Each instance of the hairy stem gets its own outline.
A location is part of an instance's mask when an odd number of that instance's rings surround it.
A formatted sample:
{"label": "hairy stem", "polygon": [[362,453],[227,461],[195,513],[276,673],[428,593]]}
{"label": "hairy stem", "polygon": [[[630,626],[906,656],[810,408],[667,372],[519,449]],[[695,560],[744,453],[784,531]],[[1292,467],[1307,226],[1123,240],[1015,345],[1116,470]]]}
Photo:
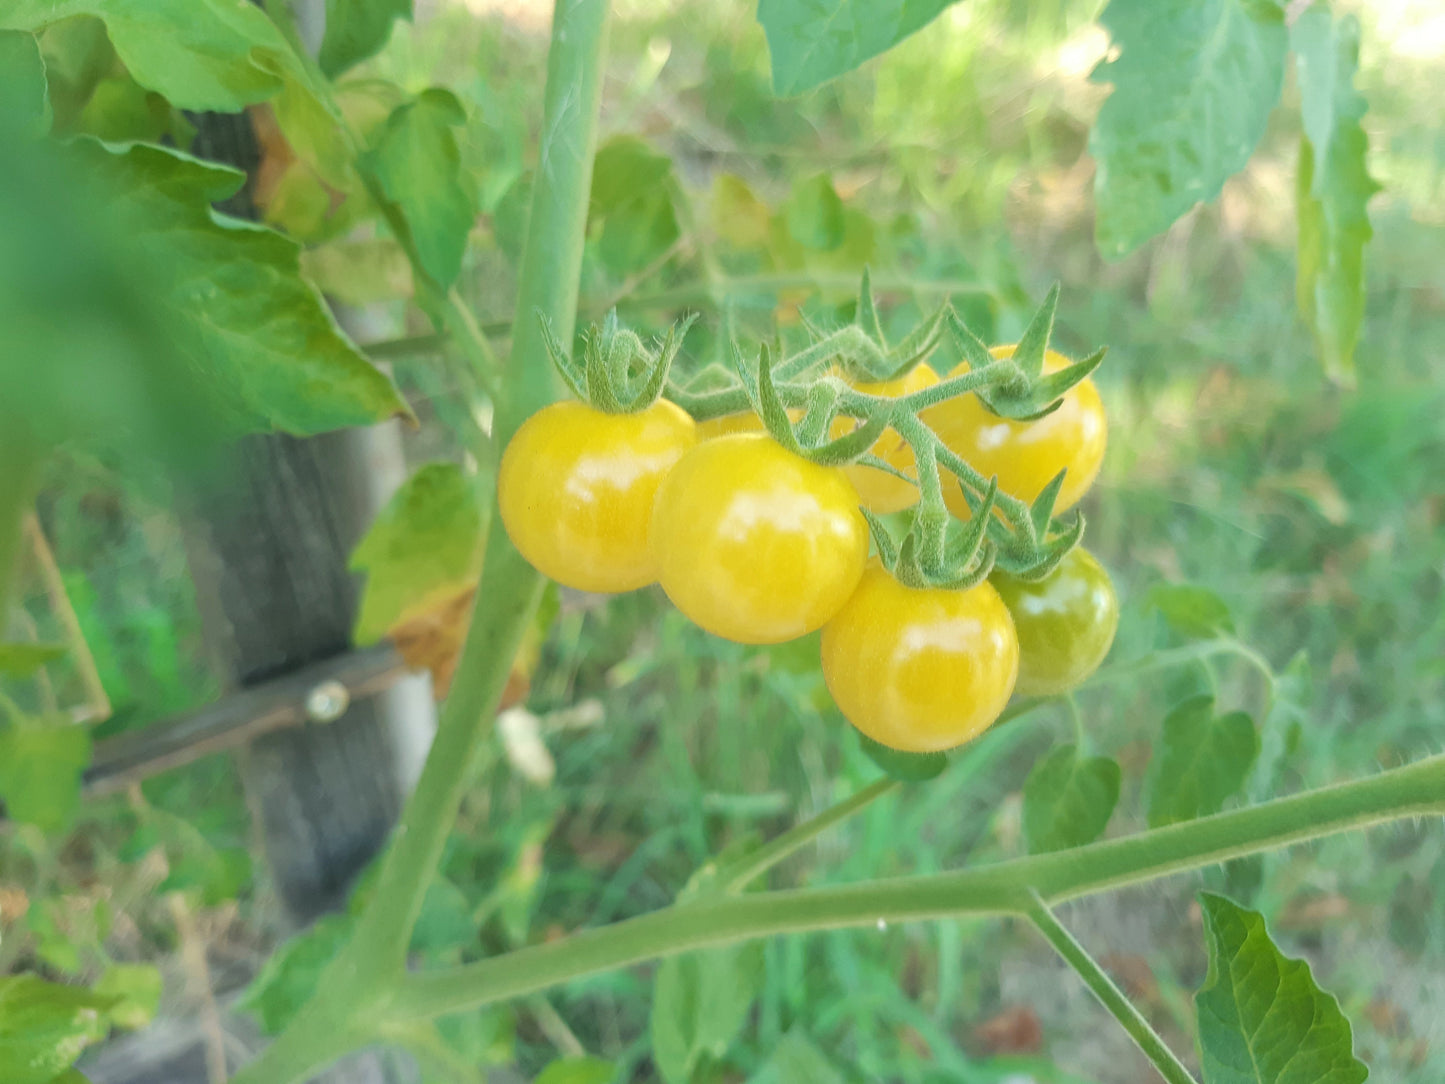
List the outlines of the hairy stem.
{"label": "hairy stem", "polygon": [[[456,814],[473,748],[490,724],[523,633],[535,614],[544,580],[514,551],[496,515],[491,520],[471,628],[425,767],[384,858],[372,896],[349,943],[324,972],[317,993],[278,1040],[235,1078],[236,1084],[289,1084],[369,1035],[403,970],[411,934]],[[607,0],[560,0],[554,15],[540,156],[519,294],[519,311],[531,314],[518,330],[494,432],[502,444],[530,413],[553,399],[556,388],[535,313],[540,313],[569,340],[573,330],[606,38]]]}
{"label": "hairy stem", "polygon": [[1099,1000],[1119,1022],[1168,1084],[1198,1084],[1192,1075],[1132,1003],[1088,952],[1058,920],[1044,902],[1035,896],[1027,915],[1064,960],[1072,966]]}
{"label": "hairy stem", "polygon": [[1423,814],[1445,814],[1445,754],[1353,782],[1337,784],[1255,806],[1066,851],[1026,857],[962,872],[811,889],[751,894],[685,904],[478,963],[408,977],[391,1005],[402,1018],[430,1017],[528,994],[576,978],[690,950],[774,935],[891,922],[993,914],[1029,914],[1038,899],[1050,904],[1344,831]]}

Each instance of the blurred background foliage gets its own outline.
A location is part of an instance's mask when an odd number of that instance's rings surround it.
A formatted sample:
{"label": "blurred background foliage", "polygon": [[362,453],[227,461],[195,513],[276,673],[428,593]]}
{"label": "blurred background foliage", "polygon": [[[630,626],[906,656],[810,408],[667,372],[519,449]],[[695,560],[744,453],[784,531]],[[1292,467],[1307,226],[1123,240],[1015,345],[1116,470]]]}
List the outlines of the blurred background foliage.
{"label": "blurred background foliage", "polygon": [[[1099,687],[1077,697],[1086,747],[1122,763],[1123,795],[1108,834],[1141,828],[1152,747],[1167,709],[1191,691],[1253,713],[1265,746],[1246,793],[1255,799],[1439,752],[1445,720],[1445,133],[1434,88],[1445,82],[1445,16],[1405,0],[1336,5],[1358,13],[1375,198],[1358,390],[1331,385],[1295,310],[1294,165],[1300,134],[1294,110],[1276,109],[1259,152],[1223,194],[1123,261],[1104,263],[1094,247],[1088,131],[1106,90],[1087,81],[1107,47],[1095,0],[969,0],[861,70],[796,99],[772,96],[766,45],[750,4],[618,0],[582,290],[584,317],[616,308],[634,326],[654,330],[688,309],[704,313],[684,352],[698,367],[720,356],[725,315],[742,335],[802,335],[801,319],[848,320],[860,266],[870,264],[891,328],[902,328],[946,293],[987,340],[1010,342],[1052,280],[1064,284],[1055,345],[1074,356],[1109,345],[1098,379],[1113,423],[1103,478],[1085,503],[1091,548],[1114,574],[1126,612],[1112,660],[1129,661],[1186,639],[1151,600],[1158,583],[1204,584],[1278,675],[1272,683],[1233,655]],[[711,640],[646,591],[606,601],[563,593],[524,707],[476,757],[468,798],[414,946],[427,959],[462,960],[665,905],[719,849],[773,833],[855,791],[878,775],[823,690],[810,641],[757,650]],[[696,1081],[1146,1081],[1151,1070],[1025,927],[957,921],[768,942],[757,1008],[734,1043],[703,1054]],[[1190,996],[1205,968],[1194,894],[1202,880],[1261,910],[1292,952],[1304,952],[1356,1022],[1356,1047],[1382,1081],[1445,1080],[1445,851],[1439,822],[1347,836],[1068,907],[1066,917],[1175,1045],[1189,1046]],[[161,1012],[192,1012],[177,953],[184,930],[163,900],[174,889],[199,916],[185,925],[222,965],[253,971],[282,934],[231,761],[222,755],[147,781],[126,795],[88,804],[62,842],[21,826],[0,827],[0,967],[94,977],[119,962],[154,962],[167,977]],[[178,529],[159,484],[116,471],[105,456],[72,452],[53,465],[38,514],[114,714],[94,731],[100,738],[214,698]],[[524,0],[438,2],[345,79],[341,99],[358,124],[380,123],[400,95],[448,85],[465,112],[456,143],[476,223],[457,287],[487,329],[506,339],[541,102],[547,10]],[[487,401],[410,298],[410,275],[395,243],[337,203],[309,167],[277,148],[256,194],[268,219],[308,244],[302,265],[331,296],[386,316],[395,337],[378,348],[424,424],[407,438],[413,461],[468,461]],[[1062,708],[986,735],[936,781],[890,796],[771,875],[775,886],[935,871],[1021,853],[1020,789],[1033,763],[1077,725]],[[659,1080],[649,1057],[650,974],[643,968],[587,980],[516,1006],[444,1024],[425,1043],[529,1076],[558,1054],[587,1050],[616,1061],[615,1081]],[[185,117],[131,80],[93,23],[46,35],[56,129],[113,139],[187,138]],[[252,1006],[269,1028],[284,1020],[317,963],[283,954]],[[25,609],[39,641],[65,640],[63,604],[32,574]],[[84,674],[60,662],[44,694],[65,705],[84,699]]]}

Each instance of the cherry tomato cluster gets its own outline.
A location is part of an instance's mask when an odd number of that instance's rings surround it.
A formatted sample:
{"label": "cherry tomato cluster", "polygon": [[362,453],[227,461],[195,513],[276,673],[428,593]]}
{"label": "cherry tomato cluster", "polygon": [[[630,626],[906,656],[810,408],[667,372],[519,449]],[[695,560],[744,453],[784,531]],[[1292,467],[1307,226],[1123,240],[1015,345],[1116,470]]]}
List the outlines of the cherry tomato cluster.
{"label": "cherry tomato cluster", "polygon": [[[963,744],[994,723],[1012,695],[1055,696],[1076,687],[1099,665],[1112,643],[1119,609],[1108,575],[1091,554],[1075,545],[1042,579],[1026,580],[998,571],[966,588],[907,584],[870,552],[870,524],[862,509],[881,515],[905,510],[920,499],[914,449],[890,427],[870,447],[872,465],[823,466],[775,441],[754,413],[737,413],[700,422],[665,398],[633,412],[605,411],[574,401],[554,403],[526,421],[503,452],[498,481],[500,515],[514,545],[538,570],[564,585],[593,592],[623,592],[656,582],[689,619],[713,634],[745,644],[776,644],[822,629],[821,664],[826,685],[844,716],[871,740],[905,752],[934,752]],[[1108,430],[1098,388],[1085,376],[1048,413],[1023,421],[997,416],[972,393],[944,400],[917,414],[944,447],[997,481],[998,489],[1030,504],[1064,471],[1052,504],[1056,511],[1075,505],[1099,474]],[[924,363],[889,381],[852,383],[867,395],[898,398],[940,381]],[[958,487],[943,493],[949,512],[965,521],[976,512]],[[1042,371],[1061,371],[1069,361],[1049,350]],[[834,417],[830,434],[840,437],[857,423]],[[1014,347],[994,347],[993,357],[1007,359]],[[948,376],[969,372],[966,362]]]}

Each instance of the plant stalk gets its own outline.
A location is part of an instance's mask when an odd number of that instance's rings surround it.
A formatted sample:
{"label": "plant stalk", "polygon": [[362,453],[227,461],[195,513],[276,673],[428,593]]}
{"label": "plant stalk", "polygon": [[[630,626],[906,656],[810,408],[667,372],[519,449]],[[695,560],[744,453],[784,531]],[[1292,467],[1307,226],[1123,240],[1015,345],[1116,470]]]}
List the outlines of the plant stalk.
{"label": "plant stalk", "polygon": [[407,977],[391,1006],[402,1019],[440,1015],[532,993],[569,980],[687,951],[779,934],[971,915],[1029,914],[1036,897],[1048,904],[1138,883],[1267,850],[1406,817],[1445,814],[1445,755],[1439,755],[1365,779],[1329,786],[1255,806],[1066,851],[1026,857],[972,870],[843,886],[752,894],[685,904],[472,964]]}
{"label": "plant stalk", "polygon": [[[373,893],[351,940],[322,975],[317,993],[277,1041],[233,1079],[233,1084],[290,1084],[372,1034],[403,971],[411,934],[455,818],[473,749],[490,724],[524,631],[532,621],[545,582],[513,549],[496,514],[490,517],[484,561],[470,632],[424,769],[383,860]],[[530,314],[519,326],[493,433],[501,445],[527,416],[553,399],[556,389],[535,313],[540,313],[570,341],[573,330],[605,52],[607,0],[560,0],[554,13],[540,154],[518,300],[519,312]]]}
{"label": "plant stalk", "polygon": [[1118,1021],[1168,1084],[1197,1084],[1193,1076],[1133,1004],[1087,951],[1058,920],[1047,906],[1035,896],[1035,903],[1028,913],[1035,926],[1064,960],[1072,966],[1099,1000]]}

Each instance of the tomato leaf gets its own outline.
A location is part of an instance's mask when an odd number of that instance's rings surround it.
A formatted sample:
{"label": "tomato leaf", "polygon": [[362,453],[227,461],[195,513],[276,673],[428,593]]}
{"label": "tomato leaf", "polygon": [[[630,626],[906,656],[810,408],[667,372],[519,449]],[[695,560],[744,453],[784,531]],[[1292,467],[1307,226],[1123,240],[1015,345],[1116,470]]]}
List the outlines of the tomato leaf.
{"label": "tomato leaf", "polygon": [[161,972],[153,966],[140,964],[114,964],[102,975],[93,988],[95,994],[116,999],[109,1011],[110,1020],[117,1026],[129,1030],[138,1030],[147,1026],[153,1019],[158,1009],[163,989]]}
{"label": "tomato leaf", "polygon": [[1209,639],[1234,632],[1234,625],[1228,606],[1223,599],[1207,588],[1190,584],[1156,584],[1149,592],[1147,599],[1149,605],[1160,611],[1173,629],[1187,638]]}
{"label": "tomato leaf", "polygon": [[355,630],[358,642],[371,643],[386,635],[394,625],[470,589],[477,579],[481,561],[482,514],[475,486],[458,466],[438,461],[423,465],[398,489],[351,555],[350,568],[368,575]]}
{"label": "tomato leaf", "polygon": [[1202,695],[1187,699],[1168,714],[1162,725],[1161,748],[1149,788],[1148,822],[1154,828],[1219,812],[1228,799],[1241,791],[1258,754],[1260,741],[1251,717],[1242,711],[1215,717],[1212,696]]}
{"label": "tomato leaf", "polygon": [[398,18],[410,20],[413,15],[413,0],[326,0],[325,32],[318,57],[321,69],[329,77],[334,78],[356,64],[374,55],[384,47],[391,34],[394,22]]}
{"label": "tomato leaf", "polygon": [[1112,0],[1099,18],[1111,36],[1117,55],[1096,68],[1092,80],[1113,85],[1090,135],[1089,148],[1097,163],[1095,187],[1097,245],[1104,258],[1119,259],[1165,229],[1197,203],[1217,197],[1226,179],[1242,170],[1265,131],[1268,116],[1281,94],[1287,40],[1283,10],[1276,0],[1210,0],[1162,4],[1155,0]]}
{"label": "tomato leaf", "polygon": [[624,136],[611,139],[599,149],[595,160],[589,204],[589,219],[592,224],[601,223],[596,242],[599,258],[614,274],[621,275],[640,270],[662,256],[681,236],[672,196],[672,161],[635,137]]}
{"label": "tomato leaf", "polygon": [[375,137],[373,150],[368,153],[367,161],[388,200],[400,210],[425,271],[445,290],[459,275],[475,211],[470,193],[462,183],[460,154],[454,129],[466,122],[466,113],[459,100],[447,90],[432,88],[395,110]]}
{"label": "tomato leaf", "polygon": [[1367,1079],[1368,1070],[1353,1054],[1351,1028],[1334,997],[1317,986],[1305,961],[1285,957],[1270,939],[1263,917],[1220,896],[1206,893],[1200,896],[1210,957],[1207,976],[1195,999],[1204,1084],[1359,1084]]}
{"label": "tomato leaf", "polygon": [[738,946],[694,952],[668,958],[659,966],[654,983],[650,1028],[654,1060],[666,1084],[687,1084],[705,1057],[721,1058],[742,1027],[764,979],[764,952],[760,941]]}
{"label": "tomato leaf", "polygon": [[141,144],[117,148],[83,138],[69,149],[116,212],[130,239],[164,275],[156,285],[172,319],[177,342],[220,400],[236,428],[246,430],[279,429],[299,436],[378,421],[408,410],[391,380],[369,363],[341,331],[315,289],[299,275],[298,245],[272,230],[215,213],[209,202],[229,195],[242,181],[242,174],[161,147]]}
{"label": "tomato leaf", "polygon": [[7,1084],[48,1084],[72,1065],[86,1046],[104,1037],[109,1027],[107,1014],[115,999],[80,988],[47,982],[32,974],[0,977],[0,1078]]}
{"label": "tomato leaf", "polygon": [[570,1057],[550,1062],[534,1080],[532,1084],[610,1084],[616,1071],[613,1063],[593,1057]]}
{"label": "tomato leaf", "polygon": [[324,915],[305,931],[282,944],[271,956],[242,994],[239,1007],[256,1015],[263,1030],[270,1035],[279,1033],[314,992],[322,971],[350,937],[356,918],[348,912]]}
{"label": "tomato leaf", "polygon": [[29,677],[43,666],[64,656],[67,650],[63,644],[24,643],[0,644],[0,675],[17,679]]}
{"label": "tomato leaf", "polygon": [[9,0],[0,11],[0,29],[39,30],[55,22],[84,14],[103,20],[115,50],[136,83],[165,97],[180,110],[237,112],[252,104],[271,99],[279,123],[299,155],[331,182],[340,185],[348,178],[350,157],[347,142],[324,89],[314,85],[310,72],[260,6],[228,0]]}
{"label": "tomato leaf", "polygon": [[925,26],[955,0],[759,0],[757,17],[765,32],[771,56],[773,87],[776,94],[789,97],[810,90],[861,65]]}
{"label": "tomato leaf", "polygon": [[1057,748],[1035,765],[1023,787],[1023,828],[1031,852],[1038,853],[1068,849],[1086,844],[1102,836],[1119,797],[1121,774],[1120,766],[1110,757],[1081,757],[1077,746],[1069,744]]}
{"label": "tomato leaf", "polygon": [[935,778],[945,770],[949,763],[947,755],[943,752],[921,753],[910,753],[888,748],[858,731],[858,736],[863,752],[890,777],[906,782],[922,782]]}
{"label": "tomato leaf", "polygon": [[86,729],[61,716],[14,722],[0,731],[0,795],[11,819],[33,824],[47,832],[59,832],[68,827],[79,806],[82,774],[91,757],[91,738]]}
{"label": "tomato leaf", "polygon": [[759,1071],[750,1078],[748,1084],[844,1084],[845,1079],[841,1073],[800,1029],[796,1028],[784,1035]]}
{"label": "tomato leaf", "polygon": [[0,31],[0,101],[12,114],[12,119],[20,133],[36,136],[42,135],[50,128],[52,117],[48,94],[47,77],[38,42],[31,33],[12,31]]}
{"label": "tomato leaf", "polygon": [[1365,300],[1363,253],[1372,232],[1365,205],[1381,186],[1370,176],[1367,163],[1368,139],[1361,122],[1367,104],[1353,84],[1358,62],[1360,29],[1352,15],[1335,18],[1325,6],[1305,9],[1291,29],[1290,42],[1296,56],[1303,126],[1297,175],[1298,229],[1297,303],[1313,334],[1325,369],[1330,378],[1352,384],[1354,369],[1353,355],[1363,321]]}

